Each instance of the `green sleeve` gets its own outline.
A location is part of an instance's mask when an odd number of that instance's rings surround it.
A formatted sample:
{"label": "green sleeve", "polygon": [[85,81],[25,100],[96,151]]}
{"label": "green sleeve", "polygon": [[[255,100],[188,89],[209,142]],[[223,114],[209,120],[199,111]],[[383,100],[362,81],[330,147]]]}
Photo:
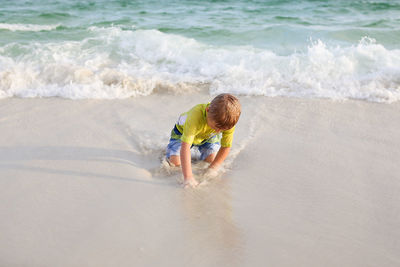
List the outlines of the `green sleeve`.
{"label": "green sleeve", "polygon": [[181,139],[182,142],[185,142],[189,144],[192,144],[198,132],[198,128],[200,124],[200,120],[201,120],[203,115],[200,109],[195,108],[188,112],[188,114],[187,118],[183,127],[183,133]]}
{"label": "green sleeve", "polygon": [[230,147],[232,146],[233,136],[235,129],[235,127],[234,127],[226,131],[223,131],[222,133],[221,146],[224,147]]}

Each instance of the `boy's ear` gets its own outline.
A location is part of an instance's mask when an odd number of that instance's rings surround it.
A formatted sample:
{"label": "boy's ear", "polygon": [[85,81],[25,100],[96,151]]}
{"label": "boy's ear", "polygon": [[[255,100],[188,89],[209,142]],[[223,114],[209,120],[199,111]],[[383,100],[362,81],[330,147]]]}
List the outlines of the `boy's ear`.
{"label": "boy's ear", "polygon": [[206,111],[209,112],[209,107],[206,107]]}

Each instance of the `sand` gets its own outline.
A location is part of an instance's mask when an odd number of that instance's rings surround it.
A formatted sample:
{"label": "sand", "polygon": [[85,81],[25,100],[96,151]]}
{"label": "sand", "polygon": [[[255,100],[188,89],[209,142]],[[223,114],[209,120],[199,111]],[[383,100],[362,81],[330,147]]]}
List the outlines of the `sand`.
{"label": "sand", "polygon": [[400,103],[383,104],[354,101],[341,102],[329,100],[255,97],[241,97],[243,113],[238,125],[233,148],[220,176],[195,189],[182,189],[179,172],[163,168],[161,161],[170,131],[178,115],[195,104],[210,100],[209,94],[173,95],[162,94],[123,100],[5,99],[0,101],[0,266],[364,266],[400,266]]}

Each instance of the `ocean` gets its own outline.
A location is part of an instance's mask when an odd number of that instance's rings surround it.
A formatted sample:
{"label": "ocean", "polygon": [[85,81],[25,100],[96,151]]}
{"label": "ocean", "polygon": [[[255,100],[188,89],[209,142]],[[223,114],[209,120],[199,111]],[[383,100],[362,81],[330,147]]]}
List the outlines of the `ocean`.
{"label": "ocean", "polygon": [[[0,266],[88,266],[142,266],[157,267],[161,265],[198,267],[317,266],[331,267],[400,266],[400,119],[400,0],[318,1],[314,0],[216,1],[141,0],[137,1],[107,0],[0,0]],[[170,134],[179,115],[200,103],[206,103],[222,91],[238,95],[242,110],[228,157],[215,171],[215,178],[204,174],[209,165],[199,160],[199,153],[193,147],[192,176],[201,184],[194,188],[183,188],[182,168],[170,166],[164,158]]]}
{"label": "ocean", "polygon": [[119,99],[147,96],[153,94],[189,94],[204,89],[211,95],[226,92],[241,95],[273,97],[277,96],[303,98],[325,98],[337,100],[355,99],[377,102],[392,103],[400,100],[400,0],[319,1],[311,0],[294,1],[290,0],[242,1],[235,0],[217,1],[170,1],[156,0],[129,1],[123,0],[109,1],[0,0],[0,98],[19,97],[23,98],[56,97],[75,99]]}

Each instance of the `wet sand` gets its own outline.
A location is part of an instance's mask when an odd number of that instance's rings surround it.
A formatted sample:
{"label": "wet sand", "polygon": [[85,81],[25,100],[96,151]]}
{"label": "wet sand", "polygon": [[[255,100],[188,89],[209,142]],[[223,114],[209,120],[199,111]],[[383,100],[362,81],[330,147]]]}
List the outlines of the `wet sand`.
{"label": "wet sand", "polygon": [[163,263],[172,266],[400,266],[400,232],[400,165],[400,105],[371,103],[359,101],[336,102],[328,100],[252,97],[241,97],[243,113],[238,125],[233,148],[220,176],[195,189],[183,189],[179,183],[180,175],[178,171],[167,172],[163,169],[161,161],[170,131],[178,115],[195,104],[210,101],[210,96],[201,93],[177,96],[160,94],[147,97],[122,100],[10,99],[0,100],[0,266],[158,266]]}

